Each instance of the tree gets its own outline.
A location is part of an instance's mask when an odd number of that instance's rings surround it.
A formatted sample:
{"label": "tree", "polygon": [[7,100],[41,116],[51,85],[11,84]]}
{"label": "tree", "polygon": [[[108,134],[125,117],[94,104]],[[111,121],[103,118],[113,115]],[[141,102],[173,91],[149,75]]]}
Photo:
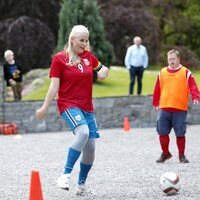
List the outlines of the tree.
{"label": "tree", "polygon": [[46,24],[35,18],[28,17],[26,16],[22,16],[17,19],[10,24],[6,32],[6,49],[10,49],[14,51],[16,60],[19,60],[23,67],[23,72],[25,73],[34,68],[42,68],[49,67],[51,63],[51,55],[55,46],[55,39],[53,34]]}
{"label": "tree", "polygon": [[150,64],[154,64],[157,63],[159,52],[160,46],[160,42],[159,37],[160,31],[156,19],[146,8],[150,5],[150,1],[142,0],[136,0],[132,1],[124,0],[109,0],[111,1],[103,0],[98,0],[101,10],[101,14],[104,20],[105,25],[108,35],[109,39],[113,45],[116,57],[114,61],[114,65],[124,65],[124,59],[127,47],[133,44],[133,37],[138,35],[142,37],[143,44],[147,47],[148,52],[150,60]]}
{"label": "tree", "polygon": [[113,48],[111,44],[107,41],[102,18],[99,14],[99,8],[97,4],[96,0],[63,0],[61,5],[61,9],[59,15],[59,30],[58,37],[57,50],[62,50],[67,41],[69,33],[71,29],[74,25],[81,24],[85,25],[89,29],[90,33],[90,44],[95,54],[100,59],[103,64],[109,65],[112,63],[113,55]]}
{"label": "tree", "polygon": [[[22,0],[18,1],[12,0],[1,0],[0,3],[0,61],[4,61],[3,54],[4,51],[9,48],[14,48],[11,50],[15,50],[15,58],[18,58],[23,65],[27,67],[22,71],[26,72],[34,68],[44,67],[48,67],[50,65],[51,57],[56,44],[58,29],[58,14],[60,7],[59,0]],[[14,24],[15,30],[13,27]]]}
{"label": "tree", "polygon": [[[200,48],[199,50],[200,42],[200,15],[199,17],[200,7],[199,0],[152,0],[152,9],[154,13],[158,20],[161,33],[161,43],[163,47],[167,45],[167,46],[174,45],[182,47],[188,47],[188,52],[191,50],[198,55],[200,54]],[[196,67],[198,66],[198,62],[194,61],[192,66]],[[196,60],[195,58],[191,60]]]}
{"label": "tree", "polygon": [[51,30],[56,38],[57,38],[58,23],[58,14],[60,9],[59,0],[18,0],[20,1],[12,0],[1,0],[0,3],[0,20],[12,19],[16,19],[21,16],[26,16],[39,19],[39,20],[47,25]]}

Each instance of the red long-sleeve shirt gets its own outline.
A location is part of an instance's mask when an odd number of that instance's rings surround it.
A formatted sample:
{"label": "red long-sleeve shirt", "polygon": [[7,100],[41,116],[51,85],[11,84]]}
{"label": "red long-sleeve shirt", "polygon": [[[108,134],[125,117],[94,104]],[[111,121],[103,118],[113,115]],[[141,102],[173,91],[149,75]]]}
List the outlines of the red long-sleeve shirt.
{"label": "red long-sleeve shirt", "polygon": [[[191,72],[187,69],[186,71],[186,75],[188,82],[189,90],[192,97],[192,100],[200,100],[200,93],[197,85],[193,76]],[[160,96],[161,91],[160,86],[160,84],[159,75],[158,75],[156,83],[154,89],[153,95],[153,99],[152,103],[154,107],[159,106]],[[168,72],[172,73],[176,73],[176,72],[181,69],[180,68],[176,70],[172,70],[168,68],[167,67]],[[171,108],[167,108],[164,110],[173,111],[177,111],[177,109]]]}

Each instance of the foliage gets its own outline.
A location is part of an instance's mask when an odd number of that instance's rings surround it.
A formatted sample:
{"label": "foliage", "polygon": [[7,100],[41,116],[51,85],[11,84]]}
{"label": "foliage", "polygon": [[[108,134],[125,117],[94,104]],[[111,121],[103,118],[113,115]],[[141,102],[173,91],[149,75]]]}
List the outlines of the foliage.
{"label": "foliage", "polygon": [[[32,1],[22,0],[18,1],[12,0],[0,0],[0,61],[3,61],[3,51],[8,48],[7,41],[12,39],[7,36],[12,22],[17,20],[20,16],[27,16],[39,20],[50,28],[56,40],[58,31],[58,14],[60,27],[59,32],[59,39],[57,42],[57,50],[61,50],[66,43],[69,32],[74,24],[82,24],[87,25],[91,33],[91,43],[94,52],[104,64],[111,63],[113,56],[115,58],[112,64],[120,65],[124,65],[124,57],[127,46],[132,45],[132,38],[136,35],[140,35],[143,39],[143,43],[147,48],[150,59],[150,64],[158,64],[159,56],[165,55],[165,49],[174,46],[180,46],[194,53],[200,58],[200,5],[199,0],[131,0],[78,0],[36,0]],[[17,42],[15,46],[19,50],[28,54],[31,51],[21,47],[18,36],[13,33],[12,35]],[[27,59],[32,60],[39,59],[41,55],[39,50],[35,59],[30,54]],[[31,30],[36,33],[38,28],[32,27]],[[26,30],[23,33],[29,35]],[[29,21],[26,26],[30,26]],[[41,35],[39,30],[38,36]],[[36,68],[41,66],[33,66]],[[16,53],[16,58],[19,56]],[[48,43],[48,39],[45,41]]]}
{"label": "foliage", "polygon": [[152,0],[153,4],[152,5],[152,9],[154,13],[158,20],[161,32],[161,41],[162,45],[174,45],[186,47],[194,52],[198,55],[200,55],[200,48],[199,50],[200,42],[200,17],[199,13],[200,9],[200,5],[198,0],[167,0],[163,1],[157,0]]}
{"label": "foliage", "polygon": [[1,0],[0,3],[0,22],[1,20],[10,19],[16,19],[19,17],[23,16],[27,16],[38,19],[47,25],[51,30],[56,38],[57,38],[58,20],[58,12],[60,8],[58,0],[33,0],[35,1],[27,0],[18,0],[20,1],[12,0]]}
{"label": "foliage", "polygon": [[159,37],[159,27],[157,23],[156,19],[147,8],[150,4],[150,1],[140,0],[136,0],[132,1],[122,0],[121,1],[117,0],[108,1],[104,0],[98,0],[101,10],[101,15],[103,16],[106,30],[109,40],[112,42],[116,56],[113,65],[124,65],[124,59],[127,47],[133,44],[133,37],[137,35],[142,37],[143,43],[147,48],[149,55],[151,64],[155,64],[157,62],[159,51],[160,44]]}
{"label": "foliage", "polygon": [[39,68],[45,66],[45,67],[49,67],[51,62],[51,55],[55,45],[55,41],[54,36],[52,32],[47,25],[43,23],[35,18],[27,17],[28,16],[24,16],[20,17],[12,23],[9,27],[9,31],[7,31],[7,38],[10,38],[6,41],[7,47],[7,49],[12,49],[15,55],[15,59],[22,65],[22,69],[23,73],[25,73],[30,70],[35,68]]}
{"label": "foliage", "polygon": [[101,10],[101,14],[104,20],[105,28],[107,32],[109,40],[111,41],[114,47],[116,58],[114,64],[118,65],[122,65],[123,63],[126,47],[131,44],[132,39],[135,35],[139,35],[143,38],[143,42],[149,52],[150,64],[158,64],[160,61],[160,55],[164,54],[163,49],[174,46],[179,46],[187,49],[187,51],[192,51],[195,55],[193,56],[199,55],[198,62],[193,62],[191,66],[197,67],[199,65],[200,51],[200,17],[199,13],[200,9],[200,5],[199,0],[148,0],[150,1],[142,0],[136,0],[132,1],[122,0],[98,0]]}
{"label": "foliage", "polygon": [[92,50],[97,56],[104,64],[109,65],[112,63],[113,53],[113,48],[111,44],[106,39],[104,28],[103,21],[100,15],[99,14],[99,8],[96,1],[92,0],[63,0],[61,6],[61,8],[59,16],[59,25],[60,25],[58,38],[57,49],[58,50],[64,49],[63,48],[65,44],[66,44],[69,33],[71,29],[74,25],[81,24],[87,26],[90,32],[90,45],[92,46]]}

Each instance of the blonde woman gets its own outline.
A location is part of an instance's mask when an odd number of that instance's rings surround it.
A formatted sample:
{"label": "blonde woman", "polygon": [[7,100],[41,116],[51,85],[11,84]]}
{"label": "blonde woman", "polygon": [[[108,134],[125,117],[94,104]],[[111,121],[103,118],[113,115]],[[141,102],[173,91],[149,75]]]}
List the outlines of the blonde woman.
{"label": "blonde woman", "polygon": [[53,59],[50,72],[51,83],[42,107],[36,111],[36,117],[39,119],[44,119],[50,104],[58,92],[57,104],[60,114],[74,133],[74,138],[69,148],[66,164],[64,170],[64,174],[59,177],[56,184],[63,189],[69,190],[70,184],[70,177],[73,167],[81,154],[82,154],[80,165],[80,171],[77,186],[77,195],[84,195],[88,192],[85,186],[87,176],[93,164],[95,155],[95,139],[100,137],[99,134],[95,118],[92,102],[92,94],[93,70],[97,71],[97,76],[99,80],[105,79],[108,75],[108,68],[102,65],[94,55],[90,52],[89,41],[89,31],[84,25],[77,25],[73,27],[69,36],[68,42],[63,51],[56,54]]}

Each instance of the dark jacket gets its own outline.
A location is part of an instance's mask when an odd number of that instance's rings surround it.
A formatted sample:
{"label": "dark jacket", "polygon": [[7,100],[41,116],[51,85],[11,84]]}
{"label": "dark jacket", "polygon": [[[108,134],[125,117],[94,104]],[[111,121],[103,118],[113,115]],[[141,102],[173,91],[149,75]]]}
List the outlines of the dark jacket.
{"label": "dark jacket", "polygon": [[[7,86],[10,86],[9,81],[9,79],[12,79],[16,81],[17,82],[22,82],[22,68],[19,64],[15,63],[13,64],[5,63],[3,67],[4,71],[4,79],[6,80],[7,84]],[[17,69],[18,71],[16,71]],[[19,71],[19,73],[17,72]]]}

